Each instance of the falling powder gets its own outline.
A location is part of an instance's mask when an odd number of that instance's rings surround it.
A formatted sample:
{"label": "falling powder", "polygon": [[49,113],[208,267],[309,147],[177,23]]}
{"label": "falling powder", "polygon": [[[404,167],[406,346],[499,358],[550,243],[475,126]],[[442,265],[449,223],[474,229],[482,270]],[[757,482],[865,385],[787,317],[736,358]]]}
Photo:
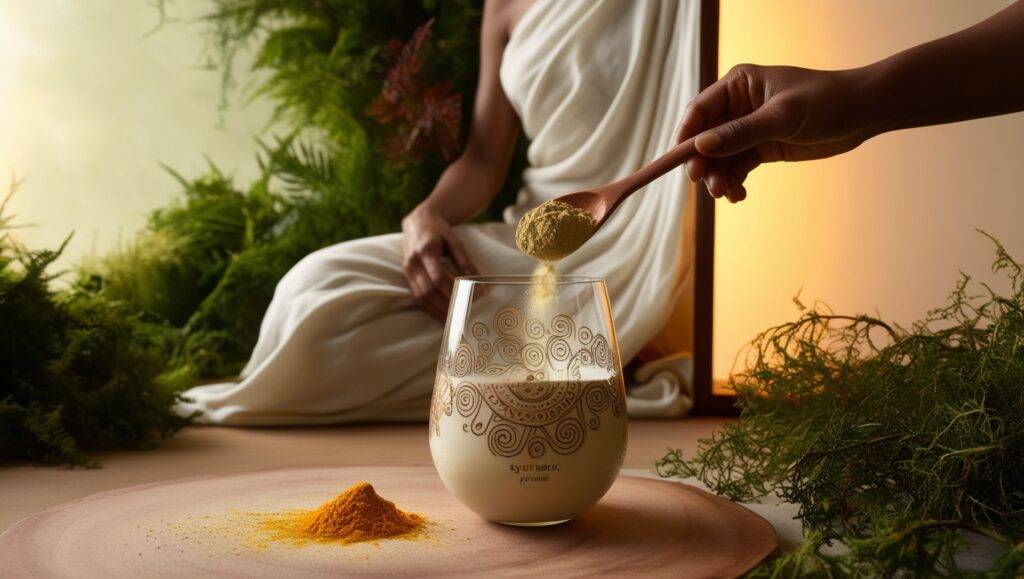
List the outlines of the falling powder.
{"label": "falling powder", "polygon": [[554,264],[549,262],[540,262],[535,269],[531,278],[531,287],[529,293],[529,307],[532,315],[542,319],[546,317],[547,310],[550,303],[554,296],[557,283],[557,276],[554,268]]}
{"label": "falling powder", "polygon": [[530,308],[533,314],[543,318],[555,293],[557,278],[554,267],[554,263],[575,251],[587,241],[596,231],[598,225],[590,214],[578,208],[557,200],[549,200],[525,214],[519,222],[516,232],[516,243],[519,249],[540,262],[532,274],[530,294]]}

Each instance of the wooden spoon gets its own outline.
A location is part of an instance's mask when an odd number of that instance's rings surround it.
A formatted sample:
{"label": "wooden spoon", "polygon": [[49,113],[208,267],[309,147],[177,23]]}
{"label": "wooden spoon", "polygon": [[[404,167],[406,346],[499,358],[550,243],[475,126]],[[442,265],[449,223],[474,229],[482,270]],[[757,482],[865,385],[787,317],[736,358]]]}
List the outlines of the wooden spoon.
{"label": "wooden spoon", "polygon": [[559,197],[556,200],[584,210],[594,218],[597,227],[600,227],[613,211],[629,196],[656,179],[693,157],[697,155],[693,137],[676,146],[662,156],[631,174],[615,182],[592,189],[576,192]]}

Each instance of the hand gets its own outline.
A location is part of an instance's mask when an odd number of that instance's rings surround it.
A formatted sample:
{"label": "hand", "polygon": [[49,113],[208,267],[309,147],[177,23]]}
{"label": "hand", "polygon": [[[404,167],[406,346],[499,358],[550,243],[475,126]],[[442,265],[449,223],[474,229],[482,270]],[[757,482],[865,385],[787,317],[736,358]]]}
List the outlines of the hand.
{"label": "hand", "polygon": [[871,95],[865,95],[866,75],[859,70],[837,71],[822,71],[783,66],[758,66],[738,65],[695,98],[687,107],[678,134],[678,142],[697,134],[696,147],[701,155],[688,160],[686,170],[692,181],[703,179],[710,193],[717,198],[724,196],[734,203],[746,198],[745,180],[750,171],[763,163],[778,161],[797,161],[824,158],[851,150],[875,134],[869,123],[865,122],[864,106],[871,101]]}
{"label": "hand", "polygon": [[455,275],[474,275],[478,272],[449,222],[422,204],[404,218],[402,222],[404,259],[402,264],[403,272],[417,304],[428,312],[442,320],[446,317]]}

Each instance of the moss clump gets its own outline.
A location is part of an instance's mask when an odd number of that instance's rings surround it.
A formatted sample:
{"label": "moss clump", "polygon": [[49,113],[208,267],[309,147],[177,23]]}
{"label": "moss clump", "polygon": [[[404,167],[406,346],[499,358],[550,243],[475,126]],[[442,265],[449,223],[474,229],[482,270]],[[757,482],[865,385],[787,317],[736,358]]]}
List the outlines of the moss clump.
{"label": "moss clump", "polygon": [[[84,451],[114,448],[137,448],[151,446],[156,439],[170,435],[189,422],[169,409],[179,399],[175,391],[178,385],[163,375],[176,338],[173,328],[145,322],[130,308],[77,291],[59,293],[51,289],[48,268],[64,248],[53,251],[28,251],[3,234],[0,238],[0,462],[21,459],[54,463],[93,464]],[[0,206],[0,230],[7,224]]]}
{"label": "moss clump", "polygon": [[[752,343],[747,368],[733,378],[742,417],[701,443],[697,456],[688,459],[674,450],[656,464],[662,476],[696,476],[718,493],[746,502],[773,493],[796,505],[808,539],[804,546],[763,566],[754,576],[791,577],[871,576],[935,576],[961,573],[953,556],[964,547],[962,531],[974,532],[1001,543],[1005,551],[986,576],[1020,576],[1024,569],[1024,442],[1024,271],[997,242],[994,271],[1002,274],[1008,290],[1000,293],[985,285],[974,287],[964,275],[947,305],[906,330],[873,317],[835,315],[822,305],[807,309],[799,320],[769,329]],[[838,540],[850,548],[849,554],[829,555],[821,547]]]}
{"label": "moss clump", "polygon": [[229,178],[212,165],[207,173],[191,181],[170,170],[183,189],[182,199],[152,213],[145,229],[127,245],[104,256],[88,260],[79,267],[77,284],[79,288],[123,304],[144,314],[148,320],[183,327],[217,285],[237,253],[266,241],[270,235],[270,229],[279,220],[283,205],[281,201],[258,190],[247,192],[238,191]]}

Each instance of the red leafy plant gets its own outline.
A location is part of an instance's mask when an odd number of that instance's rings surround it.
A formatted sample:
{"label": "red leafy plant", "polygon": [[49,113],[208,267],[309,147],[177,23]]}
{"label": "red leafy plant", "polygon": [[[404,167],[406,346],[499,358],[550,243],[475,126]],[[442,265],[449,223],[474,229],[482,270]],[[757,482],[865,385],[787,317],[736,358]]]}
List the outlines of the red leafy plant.
{"label": "red leafy plant", "polygon": [[385,142],[385,152],[394,162],[403,163],[410,159],[421,160],[429,153],[436,152],[446,161],[454,159],[460,148],[461,93],[451,92],[451,81],[442,81],[427,85],[423,78],[423,47],[430,35],[434,18],[417,28],[407,44],[393,38],[382,52],[389,67],[381,91],[367,111],[381,126],[391,127],[391,134]]}

